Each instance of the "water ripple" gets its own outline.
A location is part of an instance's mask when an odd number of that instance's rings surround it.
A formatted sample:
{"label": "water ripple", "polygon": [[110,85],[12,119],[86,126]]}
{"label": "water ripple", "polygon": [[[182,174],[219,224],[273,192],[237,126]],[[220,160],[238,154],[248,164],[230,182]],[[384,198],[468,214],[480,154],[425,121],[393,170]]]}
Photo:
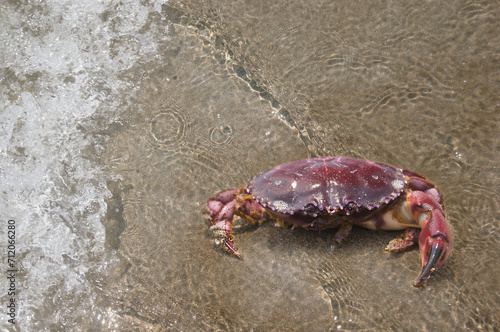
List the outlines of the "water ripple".
{"label": "water ripple", "polygon": [[188,113],[178,107],[170,107],[164,109],[154,116],[150,123],[149,130],[149,140],[153,145],[158,146],[164,149],[172,151],[184,145],[188,139],[190,126],[188,124]]}

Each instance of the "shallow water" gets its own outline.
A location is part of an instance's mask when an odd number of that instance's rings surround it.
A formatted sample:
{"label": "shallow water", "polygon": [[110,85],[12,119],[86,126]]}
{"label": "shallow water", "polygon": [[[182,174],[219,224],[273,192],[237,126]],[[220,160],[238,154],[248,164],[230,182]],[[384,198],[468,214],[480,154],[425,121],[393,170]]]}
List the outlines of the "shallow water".
{"label": "shallow water", "polygon": [[[9,2],[1,5],[3,50],[1,80],[1,132],[2,220],[15,219],[18,227],[17,325],[8,324],[8,315],[0,315],[2,325],[13,330],[125,330],[313,330],[470,330],[494,331],[499,323],[498,219],[500,210],[498,64],[499,7],[486,2],[447,2],[443,4],[355,3],[351,1],[290,1],[285,4],[262,2],[191,1],[91,3],[87,6],[68,1],[58,5]],[[246,260],[234,259],[216,249],[202,212],[208,198],[219,190],[243,185],[251,176],[280,163],[305,157],[334,154],[350,155],[395,165],[424,174],[439,187],[445,198],[447,215],[455,234],[454,252],[423,290],[410,285],[421,269],[418,250],[390,256],[382,250],[399,232],[375,232],[356,228],[341,245],[332,246],[332,231],[315,232],[273,227],[272,223],[241,229],[235,239]],[[10,299],[4,291],[0,296],[4,304]]]}

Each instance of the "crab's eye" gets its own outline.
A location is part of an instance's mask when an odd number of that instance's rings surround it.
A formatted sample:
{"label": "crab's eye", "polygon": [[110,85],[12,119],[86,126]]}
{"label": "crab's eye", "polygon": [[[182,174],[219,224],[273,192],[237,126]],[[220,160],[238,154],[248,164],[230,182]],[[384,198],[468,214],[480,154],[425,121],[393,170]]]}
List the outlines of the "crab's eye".
{"label": "crab's eye", "polygon": [[318,208],[312,203],[307,204],[304,208],[304,211],[308,213],[313,213],[318,212]]}
{"label": "crab's eye", "polygon": [[358,210],[358,204],[356,202],[352,201],[351,201],[347,203],[344,209],[348,212],[350,213],[357,212]]}

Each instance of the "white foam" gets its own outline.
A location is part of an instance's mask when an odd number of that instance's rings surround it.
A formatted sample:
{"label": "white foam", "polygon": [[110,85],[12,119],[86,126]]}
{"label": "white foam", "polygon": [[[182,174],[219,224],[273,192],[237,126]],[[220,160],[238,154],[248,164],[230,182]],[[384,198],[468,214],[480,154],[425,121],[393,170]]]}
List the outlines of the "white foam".
{"label": "white foam", "polygon": [[[16,266],[19,271],[17,301],[18,301],[17,326],[23,330],[48,330],[57,315],[64,316],[66,321],[77,321],[88,316],[94,305],[97,291],[86,275],[90,272],[96,273],[105,269],[104,229],[100,221],[106,211],[105,197],[110,195],[105,182],[108,178],[93,160],[98,158],[104,147],[91,133],[99,129],[91,119],[98,111],[107,113],[110,123],[127,101],[121,94],[131,97],[136,88],[130,80],[121,78],[124,70],[130,69],[145,56],[151,59],[156,57],[158,42],[171,38],[163,28],[154,35],[155,28],[138,33],[152,11],[161,11],[161,1],[154,1],[148,6],[136,1],[67,1],[14,4],[3,3],[0,24],[0,60],[2,73],[0,89],[0,215],[3,235],[8,218],[16,221]],[[1,325],[7,326],[8,315],[2,314],[0,318]],[[1,278],[0,287],[6,290],[6,278]],[[0,238],[1,248],[6,248],[5,237]],[[101,16],[106,12],[107,18]]]}

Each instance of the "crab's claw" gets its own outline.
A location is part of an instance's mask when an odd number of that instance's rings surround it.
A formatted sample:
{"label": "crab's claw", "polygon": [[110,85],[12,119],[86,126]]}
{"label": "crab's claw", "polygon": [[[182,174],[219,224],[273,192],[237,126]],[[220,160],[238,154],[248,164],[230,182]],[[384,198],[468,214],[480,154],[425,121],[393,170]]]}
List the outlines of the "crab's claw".
{"label": "crab's claw", "polygon": [[414,217],[419,223],[421,228],[419,239],[419,247],[422,259],[422,271],[418,278],[414,281],[413,286],[418,287],[423,286],[423,282],[429,278],[431,273],[439,268],[447,259],[452,249],[452,231],[451,227],[445,218],[443,208],[441,204],[438,192],[434,188],[425,192],[421,191],[415,191],[411,193],[409,200],[411,210]]}
{"label": "crab's claw", "polygon": [[222,249],[232,255],[236,257],[241,259],[243,258],[240,252],[234,244],[234,240],[232,234],[228,233],[218,225],[215,225],[210,228],[214,234],[215,240],[215,244]]}
{"label": "crab's claw", "polygon": [[241,254],[234,244],[234,241],[232,233],[233,223],[233,219],[236,207],[236,198],[238,191],[237,189],[228,189],[217,194],[208,201],[206,211],[205,209],[205,214],[210,222],[211,227],[210,228],[214,235],[216,245],[235,257],[242,258]]}
{"label": "crab's claw", "polygon": [[419,238],[419,246],[422,258],[422,271],[419,277],[414,282],[414,286],[422,286],[423,281],[429,278],[431,272],[438,269],[447,259],[452,249],[452,231],[441,210],[435,209],[430,213],[430,217],[424,223]]}

